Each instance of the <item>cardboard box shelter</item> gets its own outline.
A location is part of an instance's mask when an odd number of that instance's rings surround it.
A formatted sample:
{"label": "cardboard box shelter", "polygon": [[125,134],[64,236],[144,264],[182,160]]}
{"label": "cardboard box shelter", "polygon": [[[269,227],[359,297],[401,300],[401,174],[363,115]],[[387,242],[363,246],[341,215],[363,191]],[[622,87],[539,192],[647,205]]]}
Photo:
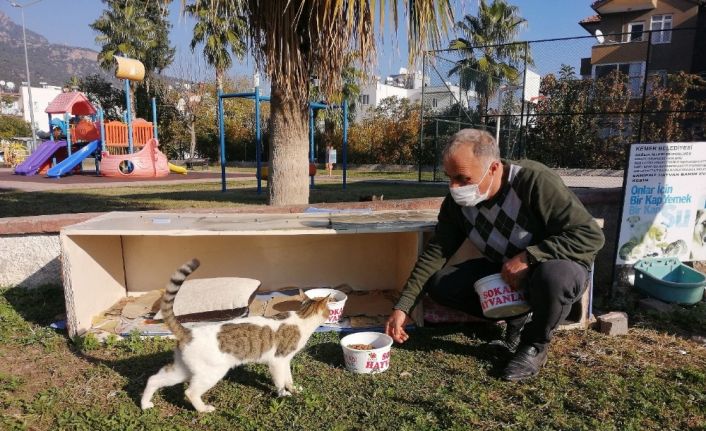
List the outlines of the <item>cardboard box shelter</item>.
{"label": "cardboard box shelter", "polygon": [[[259,291],[274,291],[302,287],[334,286],[345,283],[357,290],[400,290],[407,278],[436,223],[437,211],[388,211],[372,213],[276,214],[195,214],[157,213],[109,213],[61,230],[63,270],[69,335],[73,336],[90,329],[92,318],[127,295],[139,295],[165,286],[170,276],[181,264],[194,257],[199,258],[203,265],[190,277],[194,279],[218,277],[247,277],[262,281]],[[420,309],[415,320],[421,325]]]}

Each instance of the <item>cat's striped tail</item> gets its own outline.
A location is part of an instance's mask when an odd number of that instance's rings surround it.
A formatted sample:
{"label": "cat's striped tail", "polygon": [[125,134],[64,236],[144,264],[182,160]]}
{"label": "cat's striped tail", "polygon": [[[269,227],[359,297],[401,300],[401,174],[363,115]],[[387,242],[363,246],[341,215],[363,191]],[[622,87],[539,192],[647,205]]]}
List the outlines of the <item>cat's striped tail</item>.
{"label": "cat's striped tail", "polygon": [[176,318],[173,311],[173,306],[176,295],[187,277],[200,266],[200,262],[195,258],[184,264],[172,274],[167,286],[161,302],[161,311],[163,319],[167,326],[171,331],[179,342],[188,342],[191,337],[191,333],[190,329],[184,327]]}

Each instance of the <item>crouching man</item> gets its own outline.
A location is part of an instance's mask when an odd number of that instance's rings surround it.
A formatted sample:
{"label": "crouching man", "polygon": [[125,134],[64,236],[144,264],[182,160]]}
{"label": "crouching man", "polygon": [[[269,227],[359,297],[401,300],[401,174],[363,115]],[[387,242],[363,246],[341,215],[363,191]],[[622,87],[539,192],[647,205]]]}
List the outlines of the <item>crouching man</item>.
{"label": "crouching man", "polygon": [[[400,344],[410,338],[403,328],[410,312],[426,292],[435,302],[483,318],[479,297],[472,286],[478,279],[494,273],[501,273],[503,279],[514,288],[525,287],[531,307],[531,314],[508,319],[504,340],[498,342],[514,354],[503,373],[503,379],[516,381],[535,376],[547,360],[547,350],[554,331],[568,315],[573,304],[580,299],[588,284],[588,271],[597,253],[604,245],[604,237],[600,228],[578,199],[549,168],[539,163],[527,160],[514,162],[500,159],[498,146],[490,134],[481,130],[465,129],[455,134],[443,152],[443,166],[449,181],[449,193],[442,203],[434,236],[417,262],[386,325],[386,333]],[[445,267],[446,262],[468,238],[484,257]]]}

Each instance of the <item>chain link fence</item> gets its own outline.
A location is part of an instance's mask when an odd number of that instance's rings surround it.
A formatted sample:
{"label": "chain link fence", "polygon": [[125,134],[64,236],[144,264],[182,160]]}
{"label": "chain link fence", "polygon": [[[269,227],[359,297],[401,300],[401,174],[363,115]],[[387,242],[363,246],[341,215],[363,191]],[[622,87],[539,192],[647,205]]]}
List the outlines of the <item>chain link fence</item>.
{"label": "chain link fence", "polygon": [[696,141],[706,139],[706,70],[704,29],[673,29],[668,31],[647,31],[534,41],[451,50],[428,51],[424,55],[422,104],[422,123],[419,146],[419,181],[445,181],[439,154],[451,135],[462,128],[472,127],[486,130],[498,138],[502,156],[510,159],[531,158],[563,172],[566,177],[575,177],[593,187],[621,187],[628,144],[640,142]]}

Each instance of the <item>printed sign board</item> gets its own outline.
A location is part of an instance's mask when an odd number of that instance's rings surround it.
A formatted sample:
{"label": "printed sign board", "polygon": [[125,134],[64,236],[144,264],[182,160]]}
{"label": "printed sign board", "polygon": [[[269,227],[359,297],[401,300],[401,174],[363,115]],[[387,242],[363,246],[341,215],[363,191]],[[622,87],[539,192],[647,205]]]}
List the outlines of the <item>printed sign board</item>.
{"label": "printed sign board", "polygon": [[625,185],[625,194],[620,224],[616,265],[631,265],[643,257],[677,257],[682,261],[706,260],[706,142],[635,144],[630,147],[628,169]]}

